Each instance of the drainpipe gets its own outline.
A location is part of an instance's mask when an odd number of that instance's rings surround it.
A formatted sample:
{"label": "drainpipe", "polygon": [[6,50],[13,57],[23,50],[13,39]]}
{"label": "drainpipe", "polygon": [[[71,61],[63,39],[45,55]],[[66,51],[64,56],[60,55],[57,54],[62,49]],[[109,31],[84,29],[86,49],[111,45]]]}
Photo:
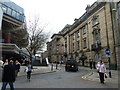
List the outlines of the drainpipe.
{"label": "drainpipe", "polygon": [[[108,32],[107,23],[106,13],[106,9],[104,5],[104,9],[105,19],[106,31],[107,43],[107,48],[110,49],[109,42]],[[108,57],[109,67],[109,77],[111,78],[112,77],[111,74],[111,65],[110,67],[111,63],[110,57]]]}
{"label": "drainpipe", "polygon": [[[111,4],[113,3],[110,3],[110,7],[111,19],[112,25],[113,37],[114,41],[113,39],[114,43],[113,41],[114,45],[114,52],[116,65],[117,65],[116,54],[115,41],[115,36],[116,28],[115,30],[116,24],[115,19],[117,18],[113,15],[116,15],[115,12],[116,14],[116,11],[112,12],[112,5],[115,5],[117,3]],[[117,68],[117,67],[118,66],[114,67]]]}

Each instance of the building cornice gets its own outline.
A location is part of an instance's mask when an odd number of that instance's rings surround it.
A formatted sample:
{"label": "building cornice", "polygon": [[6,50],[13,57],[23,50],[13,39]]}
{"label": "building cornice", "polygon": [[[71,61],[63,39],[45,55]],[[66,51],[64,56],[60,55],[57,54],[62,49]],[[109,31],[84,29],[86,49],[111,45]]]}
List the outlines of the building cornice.
{"label": "building cornice", "polygon": [[92,15],[98,10],[106,4],[106,2],[96,2],[92,4],[89,8],[88,10],[87,8],[87,10],[78,20],[74,20],[76,21],[71,25],[70,30],[65,33],[64,36],[68,33],[72,31],[74,29],[79,25],[81,24]]}

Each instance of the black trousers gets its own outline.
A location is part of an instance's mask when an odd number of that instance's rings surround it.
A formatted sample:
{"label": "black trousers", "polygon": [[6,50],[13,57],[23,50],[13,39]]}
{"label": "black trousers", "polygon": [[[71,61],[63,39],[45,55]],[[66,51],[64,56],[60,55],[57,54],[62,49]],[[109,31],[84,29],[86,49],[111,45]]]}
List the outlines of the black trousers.
{"label": "black trousers", "polygon": [[99,72],[100,82],[103,83],[104,83],[104,73]]}
{"label": "black trousers", "polygon": [[27,79],[30,79],[31,77],[31,71],[28,71],[27,74]]}

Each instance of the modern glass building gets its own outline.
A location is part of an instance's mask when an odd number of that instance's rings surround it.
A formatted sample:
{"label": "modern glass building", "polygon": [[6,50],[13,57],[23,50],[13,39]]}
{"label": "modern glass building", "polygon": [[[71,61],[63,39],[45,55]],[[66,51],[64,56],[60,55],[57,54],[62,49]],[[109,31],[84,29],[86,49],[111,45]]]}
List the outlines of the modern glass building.
{"label": "modern glass building", "polygon": [[7,0],[2,0],[1,2],[0,0],[0,5],[3,11],[3,13],[4,13],[14,18],[23,22],[24,22],[24,9],[17,5],[13,2],[9,0],[5,1]]}
{"label": "modern glass building", "polygon": [[13,2],[9,0],[0,0],[0,60],[1,58],[4,62],[6,58],[7,59],[10,59],[12,56],[13,60],[17,60],[16,59],[21,61],[21,58],[23,58],[23,54],[20,48],[21,48],[19,39],[15,39],[21,34],[18,33],[21,33],[21,30],[24,35],[25,36],[21,37],[21,40],[25,39],[25,38],[28,34],[26,29],[25,20],[24,9]]}

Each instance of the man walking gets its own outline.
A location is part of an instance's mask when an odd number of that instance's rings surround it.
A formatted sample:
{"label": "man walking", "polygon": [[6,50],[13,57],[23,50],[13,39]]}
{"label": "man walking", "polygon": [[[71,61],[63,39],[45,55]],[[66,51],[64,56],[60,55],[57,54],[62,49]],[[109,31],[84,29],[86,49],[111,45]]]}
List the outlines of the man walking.
{"label": "man walking", "polygon": [[2,81],[2,83],[3,81],[1,90],[5,90],[8,83],[9,83],[10,86],[10,90],[14,90],[14,86],[13,83],[15,80],[15,68],[13,64],[13,60],[10,60],[9,64],[4,66],[3,70]]}

